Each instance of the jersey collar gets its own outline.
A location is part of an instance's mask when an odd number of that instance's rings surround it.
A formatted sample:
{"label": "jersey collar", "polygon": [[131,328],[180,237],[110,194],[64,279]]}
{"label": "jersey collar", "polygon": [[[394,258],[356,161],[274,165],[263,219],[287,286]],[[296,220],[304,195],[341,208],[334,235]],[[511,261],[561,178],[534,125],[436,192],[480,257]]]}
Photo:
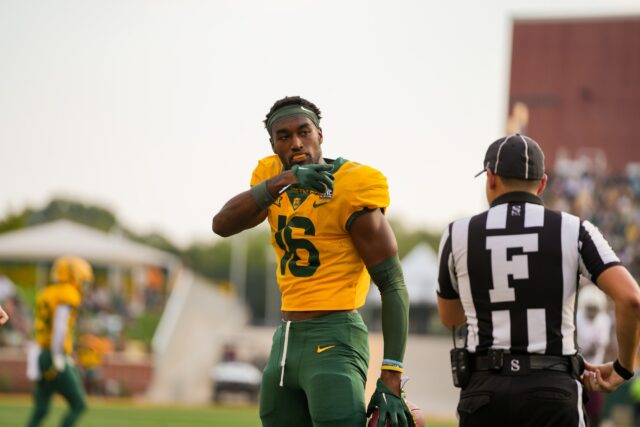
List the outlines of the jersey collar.
{"label": "jersey collar", "polygon": [[334,160],[328,159],[324,160],[333,165],[333,169],[331,171],[332,174],[335,174],[340,167],[342,167],[348,160],[341,157],[339,157]]}
{"label": "jersey collar", "polygon": [[537,196],[527,192],[521,191],[516,191],[512,192],[506,193],[498,197],[491,203],[491,207],[501,204],[512,202],[526,202],[540,205],[544,205],[543,204],[542,200]]}

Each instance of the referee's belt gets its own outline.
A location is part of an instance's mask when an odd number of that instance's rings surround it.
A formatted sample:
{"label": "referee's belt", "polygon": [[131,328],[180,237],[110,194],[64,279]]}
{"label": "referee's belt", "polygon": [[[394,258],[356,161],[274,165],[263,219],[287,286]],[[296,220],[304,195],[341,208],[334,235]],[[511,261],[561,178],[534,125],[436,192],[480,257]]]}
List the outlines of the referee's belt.
{"label": "referee's belt", "polygon": [[581,365],[581,356],[564,356],[542,355],[531,354],[525,355],[504,353],[503,351],[489,350],[488,354],[484,355],[477,355],[471,354],[470,361],[471,371],[490,371],[506,375],[525,375],[532,371],[553,371],[570,373],[579,376],[584,368],[584,364]]}

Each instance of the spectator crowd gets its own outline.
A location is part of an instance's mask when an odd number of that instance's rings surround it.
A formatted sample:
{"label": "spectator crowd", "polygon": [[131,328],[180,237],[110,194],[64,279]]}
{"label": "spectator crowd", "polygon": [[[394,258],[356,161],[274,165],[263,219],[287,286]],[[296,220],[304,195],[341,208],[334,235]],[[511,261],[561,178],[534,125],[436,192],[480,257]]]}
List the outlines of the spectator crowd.
{"label": "spectator crowd", "polygon": [[639,278],[640,271],[640,164],[629,164],[623,173],[613,174],[604,172],[597,162],[587,157],[572,161],[564,160],[557,163],[555,171],[550,177],[547,189],[543,194],[546,205],[553,209],[567,211],[591,222],[600,229],[633,276]]}

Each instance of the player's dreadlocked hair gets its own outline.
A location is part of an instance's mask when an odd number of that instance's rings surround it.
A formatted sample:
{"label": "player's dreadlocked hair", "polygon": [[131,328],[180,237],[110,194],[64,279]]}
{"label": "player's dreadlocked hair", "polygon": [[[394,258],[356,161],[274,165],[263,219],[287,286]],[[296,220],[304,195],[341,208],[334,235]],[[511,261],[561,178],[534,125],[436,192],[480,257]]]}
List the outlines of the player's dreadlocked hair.
{"label": "player's dreadlocked hair", "polygon": [[267,114],[265,119],[263,122],[268,132],[267,123],[273,113],[279,109],[285,106],[290,105],[300,105],[305,107],[313,111],[317,116],[320,121],[321,117],[321,112],[319,108],[313,103],[299,96],[287,96],[275,102]]}

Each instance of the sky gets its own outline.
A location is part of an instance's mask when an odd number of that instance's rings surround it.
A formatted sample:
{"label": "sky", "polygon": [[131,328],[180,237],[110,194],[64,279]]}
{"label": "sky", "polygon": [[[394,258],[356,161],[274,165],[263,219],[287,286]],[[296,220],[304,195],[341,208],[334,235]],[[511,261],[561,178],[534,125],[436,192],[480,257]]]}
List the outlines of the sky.
{"label": "sky", "polygon": [[392,200],[387,215],[411,226],[439,232],[450,221],[485,209],[484,178],[472,178],[481,167],[487,145],[505,133],[507,108],[512,22],[518,18],[541,18],[640,15],[638,0],[500,0],[441,2],[422,0],[112,0],[0,0],[0,218],[28,207],[41,208],[54,197],[65,197],[110,208],[124,225],[138,232],[161,232],[179,244],[216,239],[210,230],[211,218],[229,198],[246,189],[257,160],[272,153],[262,121],[275,99],[297,94],[314,102],[323,112],[324,157],[342,157],[373,166],[387,175]]}

